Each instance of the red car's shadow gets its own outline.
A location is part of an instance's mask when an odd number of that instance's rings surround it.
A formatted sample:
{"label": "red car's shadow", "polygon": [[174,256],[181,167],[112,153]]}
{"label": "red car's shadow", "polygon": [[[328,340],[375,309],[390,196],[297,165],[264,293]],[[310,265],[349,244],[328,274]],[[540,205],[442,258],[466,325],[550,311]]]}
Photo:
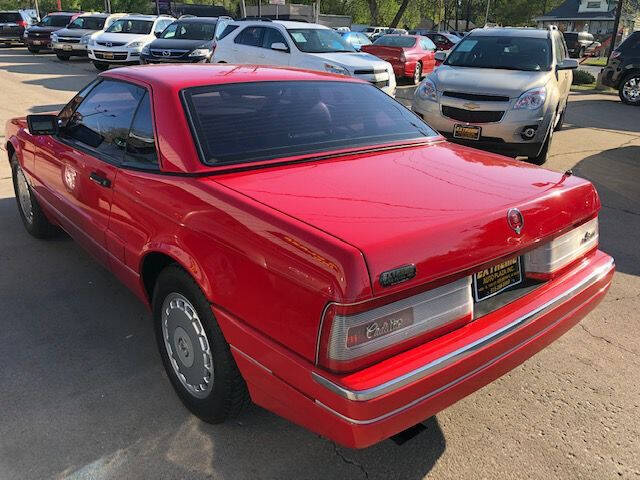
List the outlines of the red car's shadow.
{"label": "red car's shadow", "polygon": [[14,198],[0,198],[0,292],[2,345],[0,349],[0,407],[3,413],[3,471],[7,478],[46,478],[76,474],[81,478],[179,478],[288,479],[390,478],[421,479],[428,473],[445,450],[445,439],[435,417],[425,421],[426,429],[400,447],[390,439],[364,450],[348,450],[253,405],[237,419],[218,425],[205,424],[190,414],[173,392],[158,355],[149,312],[123,285],[64,234],[50,241],[37,241],[28,235],[20,222]]}

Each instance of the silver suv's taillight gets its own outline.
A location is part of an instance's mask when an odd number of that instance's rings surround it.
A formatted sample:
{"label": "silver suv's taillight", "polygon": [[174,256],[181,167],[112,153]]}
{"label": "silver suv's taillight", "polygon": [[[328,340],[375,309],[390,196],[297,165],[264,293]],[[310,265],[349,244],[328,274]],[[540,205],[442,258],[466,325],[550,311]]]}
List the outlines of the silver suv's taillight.
{"label": "silver suv's taillight", "polygon": [[471,289],[471,277],[465,277],[456,281],[419,294],[411,297],[359,313],[342,312],[338,309],[329,310],[325,315],[323,328],[327,330],[321,343],[327,346],[318,358],[323,366],[336,371],[353,370],[380,358],[377,354],[407,343],[412,340],[421,339],[431,333],[438,333],[445,329],[460,325],[472,320],[473,304]]}
{"label": "silver suv's taillight", "polygon": [[527,273],[548,274],[558,271],[597,246],[598,242],[598,220],[597,217],[539,247],[525,254],[524,259],[525,270]]}

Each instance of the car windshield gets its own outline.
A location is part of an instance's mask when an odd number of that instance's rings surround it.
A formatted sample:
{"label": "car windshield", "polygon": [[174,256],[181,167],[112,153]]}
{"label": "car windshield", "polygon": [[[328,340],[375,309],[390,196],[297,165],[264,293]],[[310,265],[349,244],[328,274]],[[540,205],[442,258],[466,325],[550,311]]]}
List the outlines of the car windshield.
{"label": "car windshield", "polygon": [[424,140],[437,134],[412,112],[372,85],[363,83],[328,81],[306,81],[302,82],[264,82],[229,84],[189,88],[183,91],[188,114],[203,161],[209,165],[250,162],[301,155],[327,152],[338,149],[379,145],[391,142]]}
{"label": "car windshield", "polygon": [[126,19],[118,19],[107,28],[105,32],[114,33],[118,33],[139,34],[146,35],[150,33],[153,25],[153,21]]}
{"label": "car windshield", "polygon": [[385,35],[378,38],[374,43],[374,45],[386,46],[401,47],[411,47],[415,46],[416,38],[404,35]]}
{"label": "car windshield", "polygon": [[213,39],[216,31],[216,23],[190,22],[174,22],[163,31],[161,38],[166,39],[202,40],[205,41]]}
{"label": "car windshield", "polygon": [[62,27],[66,26],[69,22],[72,16],[64,15],[48,15],[40,22],[40,26],[51,27]]}
{"label": "car windshield", "polygon": [[457,36],[452,34],[446,33],[440,33],[444,36],[450,41],[455,44],[461,41],[460,37]]}
{"label": "car windshield", "polygon": [[69,24],[67,28],[72,29],[100,30],[104,27],[104,25],[106,18],[102,17],[79,17]]}
{"label": "car windshield", "polygon": [[308,53],[352,52],[356,50],[347,42],[343,39],[341,35],[330,29],[310,28],[302,28],[300,29],[288,29],[287,31],[300,51]]}
{"label": "car windshield", "polygon": [[463,39],[449,55],[445,61],[446,65],[462,67],[499,69],[529,71],[549,70],[551,61],[551,48],[549,40],[545,38],[515,37],[505,36],[474,36]]}

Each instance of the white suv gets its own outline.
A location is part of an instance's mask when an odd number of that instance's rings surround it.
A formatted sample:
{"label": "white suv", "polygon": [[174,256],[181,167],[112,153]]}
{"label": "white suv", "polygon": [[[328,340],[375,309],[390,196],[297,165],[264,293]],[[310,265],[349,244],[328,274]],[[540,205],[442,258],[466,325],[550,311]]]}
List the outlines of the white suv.
{"label": "white suv", "polygon": [[140,64],[140,53],[143,47],[152,41],[170,24],[175,20],[173,17],[167,16],[139,15],[128,15],[114,21],[105,31],[92,35],[88,42],[88,55],[96,68],[101,71],[107,70],[112,64]]}
{"label": "white suv", "polygon": [[217,43],[211,62],[218,63],[288,66],[352,76],[370,82],[391,96],[395,95],[396,81],[391,64],[367,53],[358,52],[337,33],[331,29],[322,25],[290,21],[240,21],[229,23]]}

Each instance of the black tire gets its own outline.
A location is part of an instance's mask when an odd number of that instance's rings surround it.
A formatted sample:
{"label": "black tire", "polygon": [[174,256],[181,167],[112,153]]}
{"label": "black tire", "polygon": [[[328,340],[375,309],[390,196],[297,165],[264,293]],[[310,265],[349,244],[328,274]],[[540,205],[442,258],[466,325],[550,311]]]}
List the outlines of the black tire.
{"label": "black tire", "polygon": [[33,54],[38,54],[40,50],[39,48],[29,47],[28,46],[28,51],[32,53]]}
{"label": "black tire", "polygon": [[[58,228],[49,221],[42,210],[38,202],[26,180],[19,163],[15,152],[11,159],[12,177],[14,189],[18,210],[24,226],[28,233],[34,237],[40,239],[46,239],[56,236],[59,232]],[[21,198],[22,194],[27,195],[27,199]],[[23,181],[24,183],[20,186]]]}
{"label": "black tire", "polygon": [[109,64],[107,63],[95,61],[93,61],[93,64],[96,69],[102,72],[108,70],[109,66]]}
{"label": "black tire", "polygon": [[[640,72],[633,72],[626,76],[621,82],[618,90],[619,96],[622,102],[628,105],[636,106],[640,105]],[[630,88],[625,92],[626,87]]]}
{"label": "black tire", "polygon": [[422,66],[421,62],[417,62],[412,80],[413,85],[418,85],[420,82],[422,78]]}
{"label": "black tire", "polygon": [[67,54],[57,53],[56,54],[57,58],[62,61],[67,61],[69,60],[71,56]]}
{"label": "black tire", "polygon": [[528,162],[537,165],[542,165],[546,162],[548,154],[549,149],[553,135],[554,128],[550,127],[542,147],[540,151],[536,157],[528,157]]}
{"label": "black tire", "polygon": [[[229,345],[226,341],[214,316],[207,298],[192,277],[178,265],[170,265],[161,272],[155,285],[152,303],[155,333],[160,354],[167,374],[177,394],[188,409],[202,420],[209,423],[220,423],[239,414],[250,401],[246,385],[232,356]],[[203,381],[212,368],[213,381],[209,391],[199,391],[194,393],[182,383],[187,381],[187,377]],[[190,318],[183,312],[188,312],[191,308],[195,311],[205,337],[194,327],[193,312]],[[203,355],[209,354],[211,369],[207,371]],[[209,352],[202,350],[201,342],[206,336]],[[172,309],[172,313],[167,315],[166,309]],[[185,365],[190,358],[192,365]],[[182,375],[183,379],[179,378],[177,370]],[[186,303],[175,296],[186,299]],[[202,382],[198,387],[209,384]],[[169,348],[176,349],[171,354]],[[184,310],[179,306],[182,301]]]}

